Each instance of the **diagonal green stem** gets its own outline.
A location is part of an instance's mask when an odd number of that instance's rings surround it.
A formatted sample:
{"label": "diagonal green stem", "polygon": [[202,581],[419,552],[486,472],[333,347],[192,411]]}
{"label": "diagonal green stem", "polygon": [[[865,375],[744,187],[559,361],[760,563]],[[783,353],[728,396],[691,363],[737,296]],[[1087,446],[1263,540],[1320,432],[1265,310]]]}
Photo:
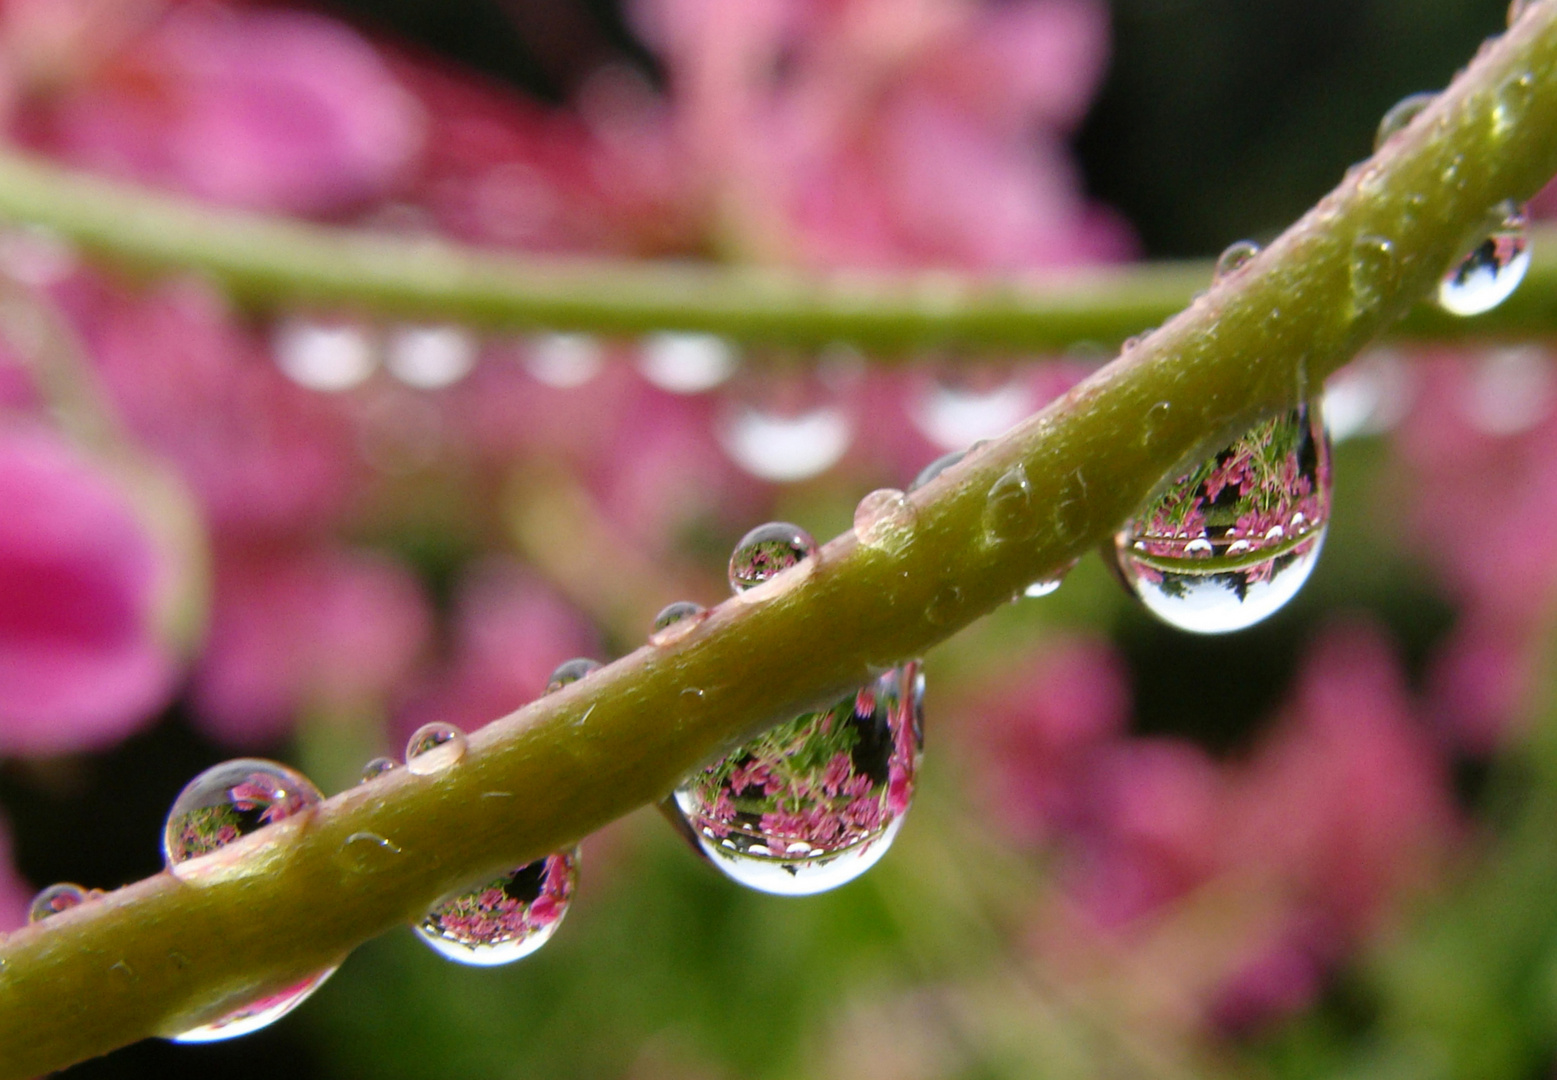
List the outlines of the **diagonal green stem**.
{"label": "diagonal green stem", "polygon": [[[924,650],[1103,541],[1174,468],[1267,413],[1290,406],[1425,293],[1499,200],[1529,197],[1557,168],[1557,3],[1541,3],[1475,61],[1430,110],[1252,262],[1071,393],[915,494],[917,525],[891,547],[863,547],[848,533],[827,545],[812,568],[723,604],[690,636],[665,648],[646,648],[475,733],[465,760],[433,777],[399,771],[223,850],[222,869],[193,884],[162,874],[10,935],[0,945],[0,1079],[35,1075],[153,1033],[179,1029],[336,962],[357,943],[412,919],[449,889],[538,857],[667,792],[691,768],[756,732],[863,683],[875,669]],[[360,841],[364,832],[392,840],[393,849]]]}
{"label": "diagonal green stem", "polygon": [[[0,152],[0,216],[47,226],[89,251],[134,270],[194,270],[220,282],[242,301],[259,306],[310,305],[403,319],[441,319],[497,329],[583,331],[625,335],[667,329],[718,333],[737,340],[817,345],[843,340],[901,359],[919,348],[950,344],[995,350],[1058,350],[1086,343],[1109,347],[1161,323],[1185,306],[1212,278],[1209,261],[1185,261],[998,276],[935,272],[815,274],[780,269],[509,254],[442,241],[331,227],[213,207],[193,200],[76,172],[14,149]],[[1557,331],[1557,230],[1538,232],[1528,279],[1517,297],[1477,320],[1454,319],[1423,305],[1397,327],[1398,332],[1435,338],[1496,334],[1529,335]]]}

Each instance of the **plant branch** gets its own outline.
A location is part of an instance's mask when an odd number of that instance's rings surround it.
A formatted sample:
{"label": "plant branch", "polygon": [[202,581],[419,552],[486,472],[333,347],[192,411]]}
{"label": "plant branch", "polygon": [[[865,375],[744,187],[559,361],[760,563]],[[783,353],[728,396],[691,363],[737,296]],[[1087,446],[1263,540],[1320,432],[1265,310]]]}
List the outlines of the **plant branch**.
{"label": "plant branch", "polygon": [[[507,253],[444,241],[333,227],[228,209],[64,168],[21,150],[0,150],[0,216],[49,227],[94,254],[135,271],[196,271],[219,282],[242,302],[264,308],[303,305],[399,319],[449,320],[491,329],[579,331],[628,335],[666,329],[717,333],[737,340],[817,346],[843,340],[876,350],[886,359],[911,357],[916,349],[950,344],[993,350],[1058,350],[1084,343],[1111,347],[1164,321],[1185,306],[1211,280],[1212,264],[1195,260],[998,275],[947,272],[799,272],[781,269]],[[1528,279],[1516,297],[1478,320],[1455,319],[1424,305],[1396,328],[1400,333],[1435,338],[1498,334],[1527,336],[1557,332],[1557,230],[1538,230]]]}
{"label": "plant branch", "polygon": [[[647,647],[474,733],[465,759],[432,777],[397,771],[223,849],[217,869],[193,883],[161,874],[16,932],[0,943],[0,1078],[33,1076],[153,1033],[178,1031],[339,961],[354,945],[415,918],[450,889],[554,851],[672,788],[686,772],[765,727],[847,692],[887,664],[914,656],[1100,543],[1175,469],[1268,412],[1291,406],[1428,290],[1497,202],[1528,197],[1557,169],[1557,3],[1538,3],[1407,129],[1253,261],[1062,399],[914,494],[917,524],[889,547],[863,547],[848,533],[828,544],[811,566],[723,604],[692,635],[664,648]],[[320,267],[319,281],[347,283],[351,269]],[[152,222],[132,226],[148,246],[158,245]],[[671,313],[623,301],[644,320]],[[393,849],[360,841],[368,833],[393,841]],[[753,333],[779,330],[772,321],[749,324]]]}

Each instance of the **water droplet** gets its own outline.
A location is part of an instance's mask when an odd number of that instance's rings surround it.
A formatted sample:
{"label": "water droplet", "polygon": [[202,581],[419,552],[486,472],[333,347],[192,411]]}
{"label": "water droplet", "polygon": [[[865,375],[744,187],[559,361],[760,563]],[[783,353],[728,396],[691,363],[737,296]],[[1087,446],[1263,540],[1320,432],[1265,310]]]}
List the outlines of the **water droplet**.
{"label": "water droplet", "polygon": [[416,730],[408,741],[405,753],[406,768],[411,773],[424,776],[434,774],[450,767],[462,759],[467,746],[466,737],[460,728],[452,724],[433,722],[424,725]]}
{"label": "water droplet", "polygon": [[[223,763],[202,772],[182,790],[170,810],[162,841],[166,862],[175,875],[185,877],[208,856],[232,842],[306,810],[322,801],[321,793],[305,776],[278,763],[257,759],[240,759]],[[170,1036],[178,1042],[207,1042],[240,1036],[265,1027],[296,1007],[334,972],[332,967],[277,993],[252,1001],[212,1022]]]}
{"label": "water droplet", "polygon": [[1401,99],[1384,114],[1376,131],[1373,147],[1375,153],[1382,149],[1390,138],[1407,127],[1414,118],[1430,106],[1437,97],[1436,93],[1422,92],[1409,95]]}
{"label": "water droplet", "polygon": [[916,428],[932,442],[946,450],[964,447],[977,439],[999,437],[1034,410],[1038,404],[1033,385],[1021,372],[957,371],[934,376],[909,402],[908,413]]}
{"label": "water droplet", "polygon": [[278,366],[293,381],[307,388],[324,392],[341,392],[361,384],[372,375],[377,363],[376,347],[368,334],[359,326],[348,323],[322,323],[290,318],[279,325],[274,333],[273,348]]}
{"label": "water droplet", "polygon": [[1328,520],[1331,492],[1330,446],[1317,405],[1309,405],[1258,424],[1236,442],[1178,480],[1144,513],[1118,533],[1114,547],[1115,568],[1122,580],[1153,614],[1179,629],[1200,633],[1221,633],[1247,628],[1277,611],[1295,595],[1317,562]]}
{"label": "water droplet", "polygon": [[1259,244],[1249,240],[1241,240],[1233,243],[1226,248],[1217,259],[1213,275],[1213,282],[1219,282],[1238,272],[1258,255],[1261,249]]}
{"label": "water droplet", "polygon": [[1396,255],[1394,243],[1387,238],[1373,234],[1364,234],[1356,239],[1351,247],[1350,272],[1350,313],[1353,320],[1369,314],[1380,306],[1385,292],[1396,271]]}
{"label": "water droplet", "polygon": [[857,540],[864,546],[881,549],[900,549],[911,536],[916,520],[917,512],[905,493],[896,489],[879,489],[868,494],[861,500],[854,511],[853,524]]}
{"label": "water droplet", "polygon": [[923,468],[916,476],[909,486],[908,491],[913,492],[931,482],[947,469],[957,464],[965,458],[970,451],[964,450],[957,450],[946,454],[936,459]]}
{"label": "water droplet", "polygon": [[741,538],[733,551],[728,568],[728,579],[734,592],[743,593],[798,567],[805,567],[804,571],[792,575],[797,579],[808,573],[818,549],[815,541],[806,530],[787,522],[772,522],[754,528]]}
{"label": "water droplet", "polygon": [[1516,289],[1525,275],[1531,259],[1524,210],[1510,202],[1504,202],[1494,212],[1495,224],[1441,280],[1437,295],[1439,305],[1447,312],[1461,316],[1477,315],[1497,307]]}
{"label": "water droplet", "polygon": [[554,693],[573,683],[578,682],[602,666],[599,662],[589,658],[574,658],[562,663],[552,672],[545,690],[546,694]]}
{"label": "water droplet", "polygon": [[1405,415],[1412,393],[1411,371],[1398,355],[1390,351],[1376,349],[1368,352],[1330,376],[1324,385],[1323,414],[1332,444],[1356,437],[1382,434],[1394,428]]}
{"label": "water droplet", "polygon": [[700,605],[685,600],[667,605],[656,615],[649,640],[650,644],[659,647],[667,646],[688,636],[707,616],[707,611]]}
{"label": "water droplet", "polygon": [[367,831],[351,833],[346,839],[336,857],[337,863],[349,870],[359,873],[371,873],[386,869],[398,863],[404,850],[382,835]]}
{"label": "water droplet", "polygon": [[779,726],[719,762],[692,775],[675,793],[675,803],[711,862],[734,881],[757,890],[784,895],[809,895],[849,883],[878,861],[893,841],[911,800],[922,751],[918,663],[897,667],[824,711],[803,714]]}
{"label": "water droplet", "polygon": [[280,1019],[303,1002],[335,972],[335,966],[275,993],[255,1000],[213,1022],[170,1036],[173,1041],[181,1043],[204,1043],[239,1037],[264,1028]]}
{"label": "water droplet", "polygon": [[835,465],[847,450],[853,438],[853,424],[845,411],[836,405],[824,404],[817,407],[794,413],[768,411],[751,405],[741,405],[726,417],[718,432],[721,444],[733,461],[757,478],[780,483],[797,481],[818,475]]}
{"label": "water droplet", "polygon": [[1026,539],[1036,533],[1038,525],[1037,517],[1033,512],[1031,485],[1024,466],[1017,464],[1008,469],[992,486],[987,496],[983,513],[983,534],[985,543],[992,545],[1014,540]]}
{"label": "water droplet", "polygon": [[398,768],[399,764],[393,758],[381,756],[372,759],[364,766],[361,775],[361,782],[368,782],[386,773]]}
{"label": "water droplet", "polygon": [[92,895],[81,886],[71,883],[59,883],[41,890],[33,899],[29,907],[27,919],[29,924],[38,922],[53,915],[86,902]]}
{"label": "water droplet", "polygon": [[311,808],[323,800],[320,792],[305,776],[283,765],[260,759],[236,759],[205,770],[184,787],[172,805],[165,826],[163,844],[166,864],[178,876],[190,873],[189,862],[210,854],[238,839]]}
{"label": "water droplet", "polygon": [[735,370],[737,358],[734,348],[722,338],[711,334],[666,332],[648,335],[642,342],[638,363],[639,371],[648,382],[664,391],[680,394],[696,394],[712,389],[727,380]]}
{"label": "water droplet", "polygon": [[944,585],[933,595],[926,608],[925,617],[927,621],[936,626],[946,625],[951,621],[962,602],[962,593],[960,587],[953,585]]}
{"label": "water droplet", "polygon": [[573,389],[586,384],[598,374],[604,363],[604,351],[599,342],[590,335],[577,333],[553,333],[536,336],[527,343],[523,361],[525,369],[536,381],[556,389]]}
{"label": "water droplet", "polygon": [[385,365],[391,375],[406,385],[421,389],[438,389],[450,386],[462,380],[474,368],[478,353],[478,342],[468,331],[453,325],[402,326],[390,333],[386,346]]}
{"label": "water droplet", "polygon": [[1063,567],[1056,573],[1050,576],[1034,581],[1025,588],[1022,595],[1026,598],[1032,599],[1041,598],[1052,594],[1058,590],[1069,573],[1078,563],[1074,560]]}
{"label": "water droplet", "polygon": [[565,915],[576,887],[578,855],[577,848],[528,863],[508,875],[439,902],[414,928],[420,938],[443,957],[462,963],[484,967],[510,963],[532,954],[551,938]]}

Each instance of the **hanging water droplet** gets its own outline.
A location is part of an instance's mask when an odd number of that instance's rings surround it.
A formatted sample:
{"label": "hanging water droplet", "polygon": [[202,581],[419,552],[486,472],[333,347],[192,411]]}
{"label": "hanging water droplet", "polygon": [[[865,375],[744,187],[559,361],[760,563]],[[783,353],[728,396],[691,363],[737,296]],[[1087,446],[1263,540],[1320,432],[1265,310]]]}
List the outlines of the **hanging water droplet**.
{"label": "hanging water droplet", "polygon": [[638,367],[644,378],[659,389],[678,394],[696,394],[712,389],[727,380],[735,370],[737,358],[734,348],[725,340],[712,334],[666,332],[651,334],[644,338],[640,349]]}
{"label": "hanging water droplet", "polygon": [[1276,612],[1295,595],[1317,562],[1328,521],[1331,492],[1330,446],[1317,405],[1308,405],[1256,425],[1239,440],[1175,482],[1147,511],[1127,524],[1117,535],[1113,551],[1118,576],[1155,616],[1180,629],[1207,634],[1245,629]]}
{"label": "hanging water droplet", "polygon": [[75,907],[91,899],[91,893],[82,887],[72,883],[59,883],[45,888],[34,897],[29,907],[27,920],[30,925],[70,908]]}
{"label": "hanging water droplet", "polygon": [[836,405],[825,404],[795,413],[772,412],[750,405],[739,405],[718,428],[720,442],[733,461],[757,478],[780,483],[797,481],[818,475],[835,465],[847,450],[853,438],[853,424],[846,412]]}
{"label": "hanging water droplet", "polygon": [[675,803],[711,862],[736,882],[761,891],[785,895],[807,895],[831,889],[855,879],[883,856],[896,834],[911,801],[922,751],[922,717],[916,714],[922,698],[917,661],[892,670],[828,709],[798,716],[687,779],[675,793]]}
{"label": "hanging water droplet", "polygon": [[1422,112],[1432,104],[1437,95],[1430,92],[1422,92],[1409,95],[1401,99],[1384,114],[1376,131],[1373,147],[1375,153],[1382,149],[1391,137],[1403,130]]}
{"label": "hanging water droplet", "polygon": [[1226,248],[1217,259],[1213,275],[1213,282],[1219,282],[1238,272],[1258,255],[1261,249],[1259,244],[1249,240],[1241,240],[1233,243]]}
{"label": "hanging water droplet", "polygon": [[565,915],[576,887],[578,854],[577,848],[528,863],[506,876],[441,901],[413,928],[422,940],[445,958],[471,965],[492,966],[510,963],[532,954],[551,938]]}
{"label": "hanging water droplet", "polygon": [[380,756],[372,759],[364,766],[361,775],[361,782],[368,782],[399,767],[399,763],[390,757]]}
{"label": "hanging water droplet", "polygon": [[207,769],[187,784],[173,803],[166,820],[163,841],[166,864],[178,876],[188,871],[186,864],[264,827],[303,812],[322,801],[322,794],[305,776],[283,765],[260,759],[236,759]]}
{"label": "hanging water droplet", "polygon": [[394,377],[407,385],[420,389],[439,389],[453,385],[467,376],[476,363],[478,351],[477,341],[468,331],[453,325],[403,326],[390,333],[386,349],[385,366]]}
{"label": "hanging water droplet", "polygon": [[552,672],[545,690],[546,694],[554,693],[571,684],[581,680],[602,666],[599,662],[589,658],[574,658],[562,663]]}
{"label": "hanging water droplet", "polygon": [[1396,251],[1392,240],[1375,234],[1363,234],[1352,243],[1349,268],[1350,286],[1350,315],[1353,320],[1366,316],[1379,307],[1396,271]]}
{"label": "hanging water droplet", "polygon": [[913,504],[902,491],[895,489],[880,489],[867,494],[857,505],[853,518],[854,532],[860,544],[877,549],[897,549],[907,542],[915,526],[916,512]]}
{"label": "hanging water droplet", "polygon": [[911,492],[915,491],[931,482],[947,469],[957,464],[965,458],[969,451],[965,450],[956,450],[941,456],[930,463],[921,470],[910,484],[907,490]]}
{"label": "hanging water droplet", "polygon": [[359,326],[349,323],[323,323],[289,318],[275,329],[273,349],[278,367],[293,381],[307,388],[323,392],[341,392],[361,384],[372,375],[377,363],[376,348],[368,334]]}
{"label": "hanging water droplet", "polygon": [[1033,411],[1039,403],[1032,382],[1022,372],[980,370],[951,370],[931,378],[910,401],[908,411],[911,421],[930,441],[947,450],[964,447],[979,438],[999,437]]}
{"label": "hanging water droplet", "polygon": [[1032,599],[1041,598],[1052,594],[1058,590],[1069,573],[1078,563],[1073,560],[1056,572],[1049,576],[1034,581],[1025,588],[1022,595],[1026,598]]}
{"label": "hanging water droplet", "polygon": [[984,543],[992,545],[1014,540],[1026,539],[1036,533],[1038,525],[1037,517],[1033,512],[1031,484],[1024,467],[1018,463],[1009,469],[992,485],[986,499],[983,514],[983,531]]}
{"label": "hanging water droplet", "polygon": [[[163,836],[164,858],[174,874],[181,877],[191,874],[203,859],[231,842],[305,811],[322,801],[322,794],[304,775],[278,763],[257,759],[240,759],[217,765],[199,774],[181,791],[169,812]],[[241,1036],[269,1025],[296,1007],[336,970],[332,967],[280,991],[248,1003],[214,1021],[170,1036],[174,1041],[191,1043],[213,1041]]]}
{"label": "hanging water droplet", "polygon": [[1494,211],[1495,224],[1441,280],[1437,295],[1439,305],[1447,312],[1461,316],[1477,315],[1497,307],[1517,288],[1529,267],[1530,259],[1526,217],[1522,208],[1506,201]]}
{"label": "hanging water droplet", "polygon": [[1542,346],[1527,345],[1489,350],[1478,359],[1470,374],[1469,392],[1461,397],[1462,412],[1477,431],[1493,437],[1510,437],[1533,429],[1550,415],[1555,389],[1551,358]]}
{"label": "hanging water droplet", "polygon": [[668,605],[656,615],[649,641],[652,646],[663,647],[680,640],[688,635],[706,618],[708,613],[702,606],[692,602],[680,601]]}
{"label": "hanging water droplet", "polygon": [[1412,394],[1412,372],[1396,353],[1374,348],[1333,374],[1324,383],[1323,416],[1333,445],[1355,437],[1382,434],[1394,428],[1406,414]]}
{"label": "hanging water droplet", "polygon": [[733,551],[728,568],[728,578],[733,591],[739,595],[797,567],[805,568],[792,576],[798,579],[810,570],[817,550],[816,542],[806,530],[787,522],[772,522],[754,528],[741,538]]}
{"label": "hanging water droplet", "polygon": [[466,737],[461,729],[453,724],[435,722],[424,725],[416,730],[408,741],[405,753],[405,766],[410,773],[424,776],[434,774],[450,767],[462,759],[467,745]]}
{"label": "hanging water droplet", "polygon": [[588,383],[599,373],[604,363],[604,351],[598,340],[588,334],[574,333],[550,333],[536,336],[527,343],[523,361],[525,369],[538,382],[556,389],[572,389]]}

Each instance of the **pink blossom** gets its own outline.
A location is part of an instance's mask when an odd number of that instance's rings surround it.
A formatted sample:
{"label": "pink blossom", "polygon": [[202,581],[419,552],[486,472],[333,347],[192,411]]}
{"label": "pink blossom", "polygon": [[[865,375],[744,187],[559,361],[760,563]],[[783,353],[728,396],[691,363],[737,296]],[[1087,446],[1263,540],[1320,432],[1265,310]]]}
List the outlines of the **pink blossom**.
{"label": "pink blossom", "polygon": [[415,104],[366,41],[340,23],[303,12],[184,4],[115,54],[88,79],[59,96],[48,119],[37,118],[33,138],[78,164],[143,181],[170,186],[216,201],[249,207],[307,213],[332,212],[384,193],[409,164],[421,146],[421,118]]}
{"label": "pink blossom", "polygon": [[126,492],[57,437],[39,428],[0,426],[0,598],[0,754],[63,753],[109,745],[145,724],[168,702],[174,690],[180,665],[162,634],[173,568],[155,546]]}

